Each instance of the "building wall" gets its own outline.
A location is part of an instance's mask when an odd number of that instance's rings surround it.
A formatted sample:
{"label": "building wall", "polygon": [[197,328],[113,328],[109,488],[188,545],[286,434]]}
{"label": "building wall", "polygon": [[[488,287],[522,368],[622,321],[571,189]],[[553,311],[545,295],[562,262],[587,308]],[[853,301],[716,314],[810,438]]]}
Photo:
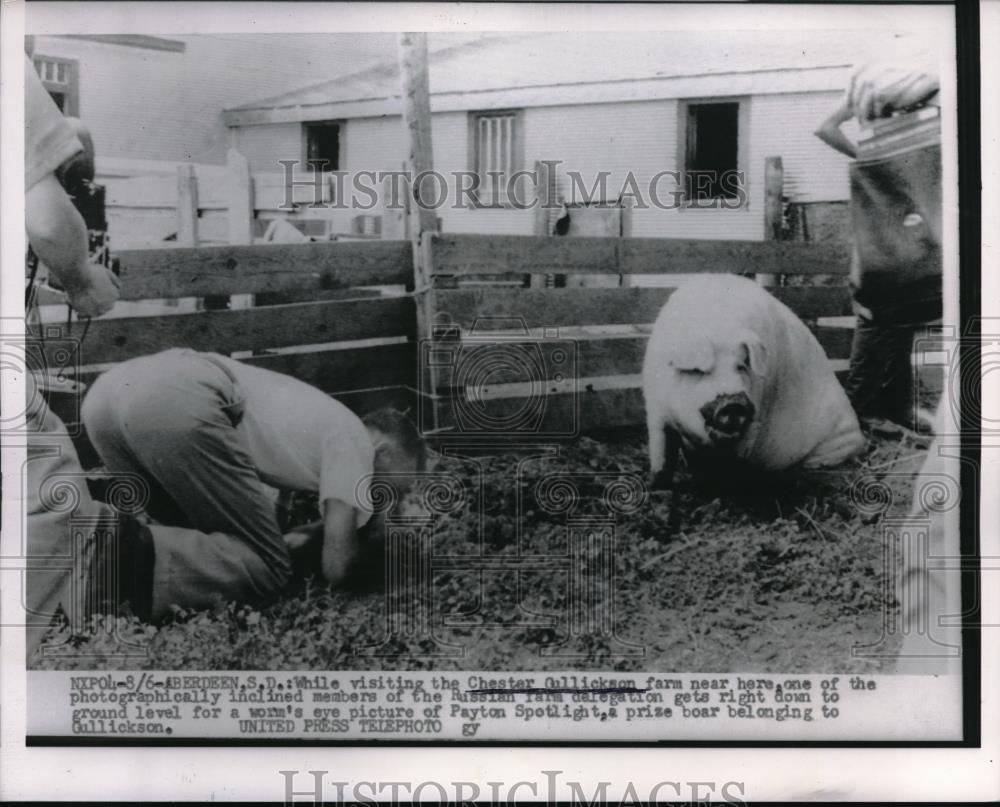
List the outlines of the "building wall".
{"label": "building wall", "polygon": [[[820,92],[753,96],[749,101],[746,159],[748,203],[739,210],[644,207],[632,209],[633,236],[720,239],[761,239],[764,235],[764,166],[767,156],[778,155],[783,158],[786,196],[799,203],[842,201],[849,197],[847,160],[815,138],[812,131],[839,101],[838,93]],[[524,168],[531,169],[537,160],[558,160],[557,189],[562,196],[572,201],[568,171],[579,171],[588,191],[601,171],[609,172],[605,201],[614,202],[624,188],[630,170],[642,195],[648,199],[650,182],[659,171],[678,171],[679,104],[676,99],[605,104],[539,107],[523,109]],[[408,148],[399,116],[345,120],[340,161],[347,172],[400,170]],[[301,127],[298,123],[236,127],[234,137],[237,147],[249,157],[253,170],[272,170],[276,156],[301,152]],[[510,209],[445,209],[438,211],[446,232],[531,234],[534,224],[534,211]],[[468,169],[468,125],[466,112],[436,113],[433,118],[434,168],[445,175]],[[661,200],[669,205],[673,184],[665,178],[656,185]]]}
{"label": "building wall", "polygon": [[295,48],[285,42],[208,36],[172,36],[187,46],[182,53],[53,36],[36,36],[35,55],[74,59],[79,61],[80,117],[92,131],[97,152],[106,157],[212,163],[224,163],[230,132],[223,122],[222,109],[278,94],[348,71],[357,65],[315,42],[300,38]]}

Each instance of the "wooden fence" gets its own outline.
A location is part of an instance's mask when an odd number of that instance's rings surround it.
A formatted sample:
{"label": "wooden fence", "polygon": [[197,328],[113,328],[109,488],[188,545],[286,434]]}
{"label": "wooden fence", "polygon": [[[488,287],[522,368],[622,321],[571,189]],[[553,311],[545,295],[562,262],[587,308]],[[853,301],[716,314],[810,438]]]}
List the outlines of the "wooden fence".
{"label": "wooden fence", "polygon": [[[121,252],[123,300],[255,294],[259,305],[238,310],[211,310],[95,319],[79,351],[79,380],[86,384],[113,363],[176,346],[239,355],[250,363],[293,375],[337,397],[359,413],[387,403],[419,412],[425,430],[478,438],[509,434],[565,436],[600,427],[642,424],[644,417],[639,375],[649,328],[672,288],[621,285],[617,288],[532,288],[525,279],[532,274],[628,276],[725,272],[767,274],[779,284],[768,289],[813,327],[831,360],[848,357],[851,329],[817,324],[817,319],[850,314],[846,247],[795,243],[426,234],[421,245],[431,282],[414,284],[414,255],[409,241],[372,241],[176,248]],[[463,286],[464,280],[484,276],[522,280],[523,285]],[[65,362],[65,343],[46,341],[48,367]],[[266,298],[297,301],[260,306]]]}
{"label": "wooden fence", "polygon": [[[90,323],[68,375],[86,385],[113,363],[173,347],[183,347],[226,354],[241,353],[246,362],[293,375],[340,399],[361,413],[381,405],[412,406],[415,360],[414,345],[415,323],[413,298],[403,290],[412,280],[412,255],[409,241],[372,241],[360,242],[205,247],[123,251],[118,253],[122,266],[122,300],[275,293],[322,298],[337,292],[337,298],[244,308],[95,319]],[[66,364],[66,341],[48,337],[41,343],[48,368]],[[52,404],[65,421],[72,423],[80,401],[62,400]],[[380,286],[387,290],[377,296],[358,287]],[[79,338],[83,327],[76,324],[72,335]]]}
{"label": "wooden fence", "polygon": [[586,274],[627,277],[650,275],[720,272],[765,275],[775,284],[767,289],[810,325],[830,358],[840,365],[849,355],[852,329],[818,324],[818,320],[851,314],[846,278],[849,264],[848,246],[780,242],[694,241],[647,239],[434,235],[425,246],[433,281],[418,309],[421,328],[419,357],[425,427],[485,438],[493,431],[558,436],[596,428],[645,423],[640,374],[649,329],[673,289],[619,284],[619,288],[461,288],[461,279],[479,275]]}
{"label": "wooden fence", "polygon": [[268,225],[276,219],[292,220],[303,233],[329,240],[334,237],[376,237],[371,224],[378,217],[385,237],[404,238],[403,212],[378,209],[361,216],[347,206],[334,207],[335,185],[329,174],[308,172],[251,172],[245,157],[235,150],[229,150],[227,165],[219,165],[97,159],[97,180],[106,187],[107,214],[112,242],[116,248],[153,248],[170,244],[186,246],[254,243],[263,236]]}

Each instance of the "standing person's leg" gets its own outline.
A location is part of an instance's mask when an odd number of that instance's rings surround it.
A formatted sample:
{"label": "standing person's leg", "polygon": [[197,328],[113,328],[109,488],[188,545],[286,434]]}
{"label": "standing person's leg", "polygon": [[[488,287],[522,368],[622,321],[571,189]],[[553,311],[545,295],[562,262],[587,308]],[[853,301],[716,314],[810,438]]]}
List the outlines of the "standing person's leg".
{"label": "standing person's leg", "polygon": [[94,384],[83,406],[83,419],[93,444],[110,469],[140,472],[168,499],[159,506],[160,511],[174,509],[182,515],[167,527],[152,526],[156,555],[156,584],[165,598],[172,587],[177,590],[177,605],[191,605],[189,596],[207,587],[224,597],[240,591],[265,596],[275,593],[289,580],[290,561],[271,501],[236,429],[242,400],[238,386],[220,366],[198,354],[182,351],[168,352],[127,362],[108,371]]}
{"label": "standing person's leg", "polygon": [[875,416],[884,356],[881,351],[880,329],[864,316],[857,316],[851,347],[848,375],[844,385],[846,394],[859,418]]}
{"label": "standing person's leg", "polygon": [[853,338],[848,377],[845,383],[845,390],[859,418],[882,418],[909,427],[913,419],[913,380],[911,355],[914,330],[908,326],[887,326],[876,324],[859,315]]}
{"label": "standing person's leg", "polygon": [[914,328],[910,326],[888,326],[884,328],[885,356],[884,378],[880,396],[882,416],[891,421],[909,428],[914,428],[916,414],[912,359]]}
{"label": "standing person's leg", "polygon": [[33,379],[29,374],[27,385],[28,460],[25,466],[24,499],[26,518],[26,543],[24,550],[26,565],[24,601],[26,613],[27,652],[28,658],[37,650],[60,610],[68,620],[72,633],[80,632],[88,615],[88,605],[84,593],[88,565],[99,543],[99,536],[115,529],[116,517],[110,508],[92,499],[74,446],[62,422],[47,406]]}

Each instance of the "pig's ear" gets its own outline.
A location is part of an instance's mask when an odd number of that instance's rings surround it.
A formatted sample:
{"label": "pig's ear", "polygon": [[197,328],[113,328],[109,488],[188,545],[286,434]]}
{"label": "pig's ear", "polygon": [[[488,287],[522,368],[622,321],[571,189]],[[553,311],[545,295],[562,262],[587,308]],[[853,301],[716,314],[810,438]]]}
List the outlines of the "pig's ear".
{"label": "pig's ear", "polygon": [[710,373],[715,365],[715,351],[712,343],[703,336],[683,336],[671,344],[668,353],[668,362],[679,371],[696,371],[702,373]]}
{"label": "pig's ear", "polygon": [[768,371],[768,362],[767,349],[757,334],[750,331],[744,331],[740,336],[739,353],[741,362],[745,363],[753,373],[759,377],[765,377]]}

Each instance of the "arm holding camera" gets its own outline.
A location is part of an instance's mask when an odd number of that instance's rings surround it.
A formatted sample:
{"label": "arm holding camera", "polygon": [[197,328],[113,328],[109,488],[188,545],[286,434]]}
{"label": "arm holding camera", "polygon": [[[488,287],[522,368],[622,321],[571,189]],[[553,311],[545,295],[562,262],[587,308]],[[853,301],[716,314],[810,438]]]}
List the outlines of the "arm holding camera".
{"label": "arm holding camera", "polygon": [[39,258],[56,276],[66,292],[69,304],[82,316],[99,316],[112,308],[119,297],[119,280],[110,270],[89,260],[87,231],[82,218],[61,186],[54,173],[48,173],[27,190],[25,214],[28,239]]}
{"label": "arm holding camera", "polygon": [[44,88],[30,61],[26,59],[25,96],[26,198],[25,215],[28,240],[39,259],[49,267],[66,291],[70,305],[82,316],[99,316],[112,308],[119,295],[117,279],[110,270],[89,260],[87,225],[60,183],[58,172],[69,162],[78,158],[85,150],[77,132],[68,120],[64,118]]}

